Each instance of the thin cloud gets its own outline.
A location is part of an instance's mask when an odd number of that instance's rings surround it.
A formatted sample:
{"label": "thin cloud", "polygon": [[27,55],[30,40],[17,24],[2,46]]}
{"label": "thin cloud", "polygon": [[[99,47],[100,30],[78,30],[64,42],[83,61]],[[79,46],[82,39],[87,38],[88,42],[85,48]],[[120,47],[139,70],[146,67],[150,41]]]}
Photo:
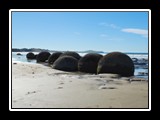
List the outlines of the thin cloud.
{"label": "thin cloud", "polygon": [[135,34],[142,35],[144,37],[148,37],[148,30],[142,29],[138,29],[130,28],[126,28],[121,30],[122,32],[126,32]]}
{"label": "thin cloud", "polygon": [[114,24],[113,24],[108,25],[112,28],[116,29],[120,28]]}
{"label": "thin cloud", "polygon": [[119,29],[120,27],[114,24],[110,24],[103,22],[104,23],[99,23],[99,25],[107,27],[110,27],[114,29]]}

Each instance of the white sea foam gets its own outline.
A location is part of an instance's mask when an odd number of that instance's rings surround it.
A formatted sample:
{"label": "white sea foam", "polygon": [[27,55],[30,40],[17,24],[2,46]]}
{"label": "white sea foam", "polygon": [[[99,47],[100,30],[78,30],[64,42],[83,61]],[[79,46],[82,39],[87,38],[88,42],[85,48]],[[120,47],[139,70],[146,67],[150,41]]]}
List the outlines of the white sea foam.
{"label": "white sea foam", "polygon": [[130,56],[132,58],[136,58],[140,59],[145,58],[143,59],[148,59],[148,55],[146,54],[128,54],[128,56]]}
{"label": "white sea foam", "polygon": [[[138,54],[134,53],[136,54],[127,54],[129,57],[134,58],[143,59],[141,58],[148,59],[148,54]],[[83,56],[87,54],[88,53],[79,53],[80,56]],[[99,53],[104,56],[105,55],[108,53]]]}

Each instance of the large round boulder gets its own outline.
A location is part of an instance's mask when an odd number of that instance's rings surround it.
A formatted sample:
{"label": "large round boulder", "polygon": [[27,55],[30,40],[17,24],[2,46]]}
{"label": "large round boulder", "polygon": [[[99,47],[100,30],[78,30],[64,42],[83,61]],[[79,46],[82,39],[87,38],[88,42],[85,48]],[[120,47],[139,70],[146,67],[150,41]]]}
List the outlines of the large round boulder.
{"label": "large round boulder", "polygon": [[68,52],[64,52],[64,53],[60,55],[60,57],[65,56],[71,56],[77,59],[78,61],[81,57],[78,53],[71,51],[66,51]]}
{"label": "large round boulder", "polygon": [[35,59],[35,57],[34,53],[30,52],[28,54],[27,52],[26,58],[29,59]]}
{"label": "large round boulder", "polygon": [[98,74],[101,73],[106,73],[121,74],[119,75],[127,77],[129,76],[133,76],[134,74],[134,65],[132,59],[127,55],[123,53],[119,52],[111,52],[113,53],[108,53],[108,54],[101,58],[98,64],[97,72]]}
{"label": "large round boulder", "polygon": [[61,56],[63,57],[59,57],[53,64],[53,68],[56,69],[64,71],[77,71],[78,69],[78,60],[75,58],[71,56]]}
{"label": "large round boulder", "polygon": [[88,54],[87,54],[80,59],[78,63],[78,70],[82,72],[91,73],[97,73],[97,69],[98,63],[100,59],[101,57],[102,59],[102,55],[94,53],[90,53]]}
{"label": "large round boulder", "polygon": [[53,64],[58,58],[62,53],[63,52],[57,52],[53,53],[53,54],[49,56],[48,61],[49,64]]}
{"label": "large round boulder", "polygon": [[42,52],[40,52],[37,56],[36,58],[37,62],[44,62],[49,59],[48,58],[50,55],[50,53],[46,51]]}

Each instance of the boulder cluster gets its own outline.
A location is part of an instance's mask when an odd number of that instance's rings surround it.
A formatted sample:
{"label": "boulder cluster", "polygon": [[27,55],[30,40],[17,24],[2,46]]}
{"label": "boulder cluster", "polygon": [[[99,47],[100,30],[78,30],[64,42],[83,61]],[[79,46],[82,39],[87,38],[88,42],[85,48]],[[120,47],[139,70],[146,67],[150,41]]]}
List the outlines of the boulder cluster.
{"label": "boulder cluster", "polygon": [[78,71],[88,73],[92,73],[96,74],[107,73],[119,74],[119,75],[128,77],[129,76],[133,76],[134,74],[134,64],[131,58],[127,55],[123,53],[119,52],[112,52],[107,54],[103,56],[99,54],[95,53],[89,53],[85,55],[82,57],[77,53],[72,51],[68,51],[63,53],[61,52],[55,52],[52,54],[49,53],[49,52],[43,51],[45,52],[41,52],[37,55],[32,54],[34,53],[29,53],[26,55],[27,59],[36,59],[37,63],[44,62],[46,62],[54,69],[71,72],[69,71]]}

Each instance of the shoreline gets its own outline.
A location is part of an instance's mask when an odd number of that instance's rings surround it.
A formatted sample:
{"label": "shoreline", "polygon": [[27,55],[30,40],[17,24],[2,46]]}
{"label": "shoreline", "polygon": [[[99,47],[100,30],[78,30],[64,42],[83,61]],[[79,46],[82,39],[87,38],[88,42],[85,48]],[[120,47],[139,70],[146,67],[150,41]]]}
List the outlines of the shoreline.
{"label": "shoreline", "polygon": [[56,70],[44,65],[40,64],[36,64],[12,62],[12,108],[123,108],[121,109],[128,108],[148,108],[148,80],[133,78],[132,81],[128,81],[129,77],[119,77],[114,74],[100,74],[98,75],[81,73],[71,72],[67,72]]}

